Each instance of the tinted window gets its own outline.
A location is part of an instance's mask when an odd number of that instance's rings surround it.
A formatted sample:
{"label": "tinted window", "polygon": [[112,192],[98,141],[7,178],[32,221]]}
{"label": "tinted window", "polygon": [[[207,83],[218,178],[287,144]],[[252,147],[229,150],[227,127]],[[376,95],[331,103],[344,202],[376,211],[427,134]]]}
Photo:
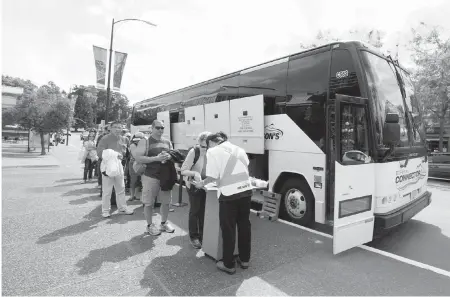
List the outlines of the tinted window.
{"label": "tinted window", "polygon": [[287,59],[272,62],[243,71],[240,76],[239,83],[239,97],[244,97],[262,94],[264,95],[264,111],[265,115],[280,113],[280,109],[276,110],[277,102],[286,102],[286,81],[288,65]]}
{"label": "tinted window", "polygon": [[328,73],[330,57],[330,52],[320,52],[312,55],[292,58],[289,62],[287,92],[286,114],[324,151],[324,141],[326,128],[325,109],[325,103],[327,98],[328,80]]}
{"label": "tinted window", "polygon": [[349,51],[344,49],[338,49],[332,51],[332,62],[330,74],[330,99],[335,99],[335,95],[338,94],[360,97],[361,95],[360,89],[353,61],[351,55]]}

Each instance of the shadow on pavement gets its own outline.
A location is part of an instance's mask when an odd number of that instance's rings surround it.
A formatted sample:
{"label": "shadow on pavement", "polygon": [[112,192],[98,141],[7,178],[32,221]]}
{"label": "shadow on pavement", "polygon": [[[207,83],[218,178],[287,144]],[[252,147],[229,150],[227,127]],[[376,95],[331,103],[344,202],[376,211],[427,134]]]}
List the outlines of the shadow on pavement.
{"label": "shadow on pavement", "polygon": [[199,250],[194,249],[189,242],[189,236],[175,236],[166,241],[166,246],[176,246],[181,248],[177,253],[173,255],[157,257],[146,267],[143,277],[140,281],[141,289],[149,289],[148,295],[155,295],[154,282],[155,275],[164,285],[164,290],[167,295],[177,296],[181,295],[190,296],[201,296],[208,295],[219,288],[228,287],[242,283],[247,277],[238,271],[235,275],[229,275],[216,269],[215,261],[205,256],[196,257]]}
{"label": "shadow on pavement", "polygon": [[105,219],[101,215],[101,204],[95,208],[89,213],[83,217],[85,220],[81,222],[55,231],[40,237],[36,243],[39,244],[47,244],[51,242],[55,241],[61,238],[61,237],[72,236],[88,231],[97,227],[96,224]]}
{"label": "shadow on pavement", "polygon": [[80,179],[75,179],[78,181],[71,183],[59,184],[52,187],[58,188],[61,187],[67,187],[79,185],[91,185],[94,183],[84,183],[82,179],[83,178],[78,178]]}
{"label": "shadow on pavement", "polygon": [[85,275],[93,273],[101,269],[102,265],[107,262],[115,263],[119,263],[126,260],[131,257],[151,250],[154,246],[154,241],[155,237],[149,236],[139,235],[132,238],[128,241],[123,241],[106,248],[98,249],[90,251],[88,256],[78,262],[76,266],[81,269],[77,272],[81,275]]}
{"label": "shadow on pavement", "polygon": [[366,245],[382,250],[410,259],[434,266],[445,270],[450,271],[450,258],[443,255],[443,251],[450,251],[450,238],[444,234],[440,228],[434,225],[426,223],[422,221],[412,219],[408,222],[399,226],[383,236]]}
{"label": "shadow on pavement", "polygon": [[[107,224],[124,224],[130,221],[143,221],[143,228],[145,227],[144,218],[142,208],[137,208],[133,215],[120,215],[114,212],[117,210],[115,206],[111,206],[111,217],[107,219],[103,218],[101,214],[102,208],[103,206],[99,205],[95,208],[88,214],[83,217],[85,220],[81,222],[52,232],[43,236],[38,239],[37,244],[47,244],[51,242],[55,241],[63,237],[72,236],[97,228],[97,224],[102,221],[107,220]],[[90,196],[92,197],[82,198],[83,199],[93,199],[94,196]],[[98,200],[101,200],[101,197],[98,197]]]}
{"label": "shadow on pavement", "polygon": [[66,197],[69,196],[78,196],[86,194],[91,194],[98,193],[99,195],[99,189],[97,188],[84,188],[80,189],[72,190],[63,194],[62,196]]}
{"label": "shadow on pavement", "polygon": [[62,183],[70,181],[80,181],[80,178],[71,178],[67,179],[61,179],[54,182],[58,183]]}
{"label": "shadow on pavement", "polygon": [[91,201],[101,201],[102,199],[103,198],[98,195],[93,195],[91,196],[82,198],[69,201],[69,204],[74,205],[78,205],[85,204]]}

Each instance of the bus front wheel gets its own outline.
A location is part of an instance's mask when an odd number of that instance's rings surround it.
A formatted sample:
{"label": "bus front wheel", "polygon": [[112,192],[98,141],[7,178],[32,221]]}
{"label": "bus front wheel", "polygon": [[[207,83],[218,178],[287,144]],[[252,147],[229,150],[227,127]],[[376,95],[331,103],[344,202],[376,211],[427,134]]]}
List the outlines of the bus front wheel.
{"label": "bus front wheel", "polygon": [[280,218],[303,226],[308,226],[314,221],[314,200],[313,195],[308,185],[305,181],[298,178],[289,178],[283,185],[280,192],[282,196],[280,207]]}

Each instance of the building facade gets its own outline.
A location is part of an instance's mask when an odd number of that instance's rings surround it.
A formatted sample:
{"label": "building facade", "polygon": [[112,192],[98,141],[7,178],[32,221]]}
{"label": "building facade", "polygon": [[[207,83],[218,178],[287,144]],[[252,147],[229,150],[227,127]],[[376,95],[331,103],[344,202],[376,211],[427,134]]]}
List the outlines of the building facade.
{"label": "building facade", "polygon": [[14,87],[2,85],[2,110],[10,108],[15,106],[17,103],[18,98],[23,94],[24,89],[20,87]]}

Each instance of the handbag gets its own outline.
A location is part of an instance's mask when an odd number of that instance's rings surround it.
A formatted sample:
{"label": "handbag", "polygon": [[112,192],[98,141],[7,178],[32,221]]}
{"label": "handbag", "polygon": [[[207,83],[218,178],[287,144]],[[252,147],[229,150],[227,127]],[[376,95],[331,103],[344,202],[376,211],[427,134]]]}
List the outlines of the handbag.
{"label": "handbag", "polygon": [[[143,175],[146,169],[146,164],[137,162],[135,159],[133,163],[133,169],[138,176]],[[145,142],[146,144],[145,155],[147,155],[148,151],[148,140],[147,138]],[[134,156],[132,156],[133,158],[134,159]],[[131,150],[130,153],[131,155]]]}

